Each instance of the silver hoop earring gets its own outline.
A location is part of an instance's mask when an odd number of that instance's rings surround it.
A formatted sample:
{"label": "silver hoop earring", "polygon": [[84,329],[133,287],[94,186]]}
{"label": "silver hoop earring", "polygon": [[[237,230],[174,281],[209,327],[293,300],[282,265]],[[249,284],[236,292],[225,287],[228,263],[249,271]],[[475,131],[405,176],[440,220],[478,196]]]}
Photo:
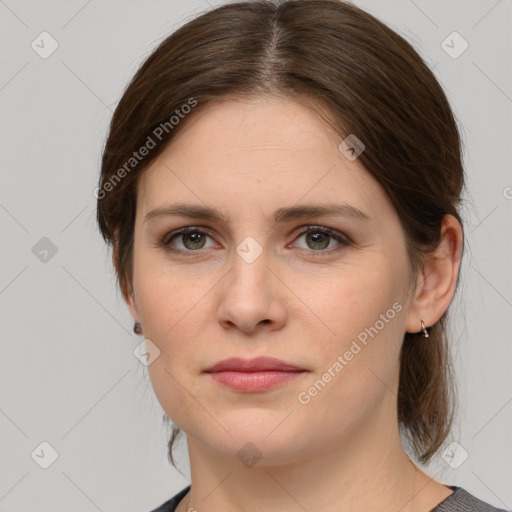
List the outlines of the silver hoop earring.
{"label": "silver hoop earring", "polygon": [[424,323],[422,319],[421,321],[421,327],[423,334],[424,337],[427,338],[429,337],[429,335],[426,328]]}

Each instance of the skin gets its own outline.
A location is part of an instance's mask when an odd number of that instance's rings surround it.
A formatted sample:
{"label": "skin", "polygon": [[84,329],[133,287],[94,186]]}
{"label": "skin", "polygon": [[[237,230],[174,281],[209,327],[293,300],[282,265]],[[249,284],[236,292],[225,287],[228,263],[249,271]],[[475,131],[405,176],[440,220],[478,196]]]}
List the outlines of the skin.
{"label": "skin", "polygon": [[[178,136],[139,179],[134,240],[133,293],[124,296],[134,319],[140,321],[145,335],[161,352],[148,368],[155,394],[167,415],[187,434],[193,488],[177,509],[205,511],[318,510],[327,511],[428,511],[453,492],[421,470],[404,454],[397,422],[397,397],[400,349],[405,332],[420,332],[422,319],[428,327],[439,319],[452,300],[460,264],[462,235],[459,223],[451,216],[445,216],[439,249],[426,259],[422,271],[412,276],[401,223],[385,192],[357,159],[351,162],[338,149],[341,140],[306,103],[276,96],[215,101],[191,116]],[[232,391],[213,381],[203,370],[221,360],[233,356],[250,358],[264,355],[279,358],[308,371],[275,390],[251,394]],[[299,392],[307,391],[350,348],[357,335],[377,322],[396,303],[402,307],[368,342],[307,405],[298,401]],[[346,202],[369,216],[368,222],[344,216],[326,216],[272,223],[274,212],[281,207]],[[177,203],[216,207],[230,222],[162,215],[143,222],[149,210]],[[351,238],[347,246],[328,236],[314,239],[298,232],[306,226],[324,226]],[[249,235],[257,241],[263,252],[250,264],[235,249]],[[168,235],[185,226],[209,228],[197,247],[188,237]],[[262,458],[250,468],[236,454],[249,442],[256,446]],[[190,255],[174,254],[160,244],[163,239]]]}

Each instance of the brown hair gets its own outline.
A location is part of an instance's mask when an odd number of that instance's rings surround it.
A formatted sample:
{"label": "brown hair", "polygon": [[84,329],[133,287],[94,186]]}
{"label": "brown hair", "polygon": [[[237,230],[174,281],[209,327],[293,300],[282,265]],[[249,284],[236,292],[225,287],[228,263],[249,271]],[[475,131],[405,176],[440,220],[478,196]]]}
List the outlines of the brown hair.
{"label": "brown hair", "polygon": [[[118,282],[125,297],[132,292],[133,248],[137,177],[152,163],[185,123],[178,121],[188,112],[183,106],[196,101],[189,118],[209,101],[225,97],[273,94],[314,101],[328,112],[340,137],[355,134],[367,147],[358,159],[386,191],[398,213],[406,236],[412,271],[418,272],[425,255],[439,244],[442,220],[446,213],[455,216],[462,225],[458,210],[464,179],[461,142],[455,118],[442,88],[424,61],[406,40],[374,17],[353,5],[334,0],[251,1],[227,4],[211,10],[188,22],[160,43],[140,67],[125,91],[114,113],[103,153],[97,205],[97,220],[104,239],[113,246]],[[451,428],[455,407],[451,361],[445,328],[446,314],[430,329],[428,341],[419,334],[406,333],[401,352],[398,410],[400,428],[420,461],[427,462],[443,444]],[[157,143],[143,159],[134,161],[133,152],[151,140]],[[174,464],[172,449],[179,429],[174,426],[168,449],[169,460]]]}

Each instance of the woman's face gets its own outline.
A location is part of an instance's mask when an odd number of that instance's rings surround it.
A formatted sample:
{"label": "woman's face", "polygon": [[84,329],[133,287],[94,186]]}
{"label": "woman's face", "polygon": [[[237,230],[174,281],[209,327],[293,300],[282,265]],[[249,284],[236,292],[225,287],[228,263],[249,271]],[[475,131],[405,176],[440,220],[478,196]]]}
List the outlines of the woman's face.
{"label": "woman's face", "polygon": [[[363,432],[376,431],[384,425],[396,427],[396,396],[400,351],[409,306],[411,277],[403,230],[393,207],[383,190],[357,159],[352,161],[339,148],[341,141],[309,107],[295,101],[273,98],[219,100],[194,114],[185,129],[139,179],[135,229],[132,315],[141,321],[145,337],[161,351],[148,368],[157,398],[171,420],[202,446],[218,453],[235,455],[251,442],[264,457],[259,464],[291,461],[350,442]],[[223,360],[233,358],[274,357],[298,368],[301,372],[209,373],[204,371]],[[164,210],[179,204],[183,207],[180,215]],[[312,210],[336,206],[338,210],[328,214]],[[213,209],[221,218],[198,215]],[[177,233],[186,226],[188,233]]]}

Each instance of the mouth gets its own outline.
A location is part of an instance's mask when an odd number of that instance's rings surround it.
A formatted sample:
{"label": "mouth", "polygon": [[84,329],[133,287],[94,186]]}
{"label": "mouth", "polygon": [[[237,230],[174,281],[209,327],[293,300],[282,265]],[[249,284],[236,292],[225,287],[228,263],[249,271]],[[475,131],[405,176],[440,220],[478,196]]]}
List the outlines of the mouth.
{"label": "mouth", "polygon": [[205,370],[216,383],[236,391],[247,393],[254,393],[268,391],[278,387],[294,379],[307,372],[307,370],[274,358],[262,357],[252,359],[230,358],[221,361],[209,368]]}

